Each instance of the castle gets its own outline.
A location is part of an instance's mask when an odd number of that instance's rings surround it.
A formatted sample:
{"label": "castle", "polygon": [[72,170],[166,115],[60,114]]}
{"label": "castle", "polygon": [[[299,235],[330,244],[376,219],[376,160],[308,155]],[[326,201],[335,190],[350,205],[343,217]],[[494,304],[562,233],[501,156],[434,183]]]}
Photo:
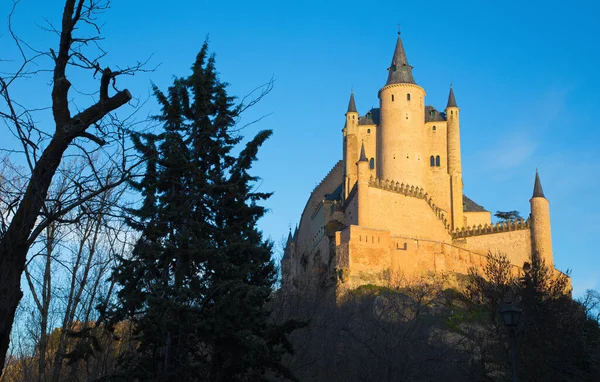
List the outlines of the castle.
{"label": "castle", "polygon": [[517,272],[525,262],[532,263],[532,254],[537,253],[549,267],[553,267],[549,206],[536,171],[529,219],[492,224],[490,213],[463,194],[460,137],[460,111],[451,85],[446,109],[442,112],[425,105],[425,90],[415,82],[399,33],[385,85],[379,91],[380,107],[372,109],[362,116],[357,111],[353,93],[351,94],[343,130],[343,159],[337,162],[311,194],[295,231],[289,235],[282,260],[283,286],[289,288],[317,276],[334,280],[339,290],[350,289],[367,284],[385,285],[397,280],[434,272],[459,277],[467,274],[469,269],[484,267],[488,252],[505,253]]}

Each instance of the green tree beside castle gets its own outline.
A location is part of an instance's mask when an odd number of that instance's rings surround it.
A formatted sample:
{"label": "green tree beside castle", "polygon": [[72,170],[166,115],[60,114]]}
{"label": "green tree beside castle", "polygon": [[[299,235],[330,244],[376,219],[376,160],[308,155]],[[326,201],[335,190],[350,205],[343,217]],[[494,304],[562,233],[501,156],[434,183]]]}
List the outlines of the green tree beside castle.
{"label": "green tree beside castle", "polygon": [[136,148],[148,163],[145,178],[132,186],[144,196],[140,207],[131,211],[130,224],[141,233],[130,258],[122,258],[113,276],[121,287],[118,295],[119,305],[110,316],[112,321],[131,320],[138,343],[137,349],[122,357],[117,376],[124,379],[157,380],[212,380],[216,381],[261,380],[267,375],[291,378],[291,374],[279,363],[287,343],[285,335],[293,325],[277,326],[269,323],[269,312],[264,305],[269,301],[276,273],[272,259],[272,243],[264,239],[255,225],[266,209],[258,204],[271,194],[254,191],[256,177],[249,174],[259,148],[272,133],[268,130],[260,132],[234,156],[233,152],[243,138],[232,131],[243,107],[226,93],[226,84],[220,81],[216,72],[214,56],[209,56],[207,43],[203,44],[188,78],[176,78],[166,94],[153,87],[163,112],[155,118],[163,124],[162,132],[154,134],[137,134],[133,136]]}

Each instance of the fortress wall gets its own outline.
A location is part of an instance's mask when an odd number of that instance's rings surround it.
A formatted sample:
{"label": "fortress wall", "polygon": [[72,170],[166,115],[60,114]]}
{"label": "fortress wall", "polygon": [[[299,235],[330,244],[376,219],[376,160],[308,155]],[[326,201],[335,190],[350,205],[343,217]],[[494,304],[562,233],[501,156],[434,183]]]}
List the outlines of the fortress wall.
{"label": "fortress wall", "polygon": [[484,212],[464,212],[464,227],[474,227],[480,225],[484,226],[487,224],[491,224],[491,212],[486,211]]}
{"label": "fortress wall", "polygon": [[312,192],[306,204],[301,217],[298,229],[298,234],[296,238],[296,261],[303,251],[308,251],[313,247],[315,236],[319,228],[323,227],[326,222],[318,219],[324,219],[324,215],[317,213],[319,217],[313,221],[312,217],[317,208],[323,208],[318,205],[323,201],[325,194],[331,193],[342,183],[343,177],[343,161],[338,161],[326,176]]}
{"label": "fortress wall", "polygon": [[531,238],[530,229],[512,231],[490,234],[468,237],[464,239],[456,240],[457,245],[463,246],[467,249],[479,253],[486,254],[490,251],[493,252],[506,254],[511,263],[520,267],[526,262],[531,262]]}
{"label": "fortress wall", "polygon": [[[431,240],[421,240],[408,237],[390,235],[389,231],[351,226],[336,234],[336,250],[337,268],[342,270],[344,280],[340,287],[344,289],[352,289],[367,284],[390,286],[413,280],[418,277],[432,272],[448,274],[456,273],[466,275],[473,268],[482,273],[487,261],[487,249],[483,252],[478,252],[449,243]],[[514,272],[517,276],[521,264],[515,263]]]}
{"label": "fortress wall", "polygon": [[385,284],[386,277],[388,277],[391,264],[390,247],[391,240],[389,231],[385,230],[366,229],[358,226],[350,226],[345,229],[342,235],[343,245],[338,251],[337,255],[338,261],[338,269],[345,262],[343,257],[347,252],[347,267],[343,267],[346,273],[347,283],[346,287],[354,288],[366,284]]}
{"label": "fortress wall", "polygon": [[401,194],[373,187],[368,188],[369,196],[370,216],[374,217],[370,223],[370,228],[381,229],[389,229],[392,235],[398,235],[416,238],[421,238],[442,241],[450,241],[450,236],[443,223],[434,213],[429,205],[422,199]]}
{"label": "fortress wall", "polygon": [[358,198],[356,193],[354,193],[348,204],[345,209],[344,218],[343,224],[347,226],[354,225],[358,225]]}

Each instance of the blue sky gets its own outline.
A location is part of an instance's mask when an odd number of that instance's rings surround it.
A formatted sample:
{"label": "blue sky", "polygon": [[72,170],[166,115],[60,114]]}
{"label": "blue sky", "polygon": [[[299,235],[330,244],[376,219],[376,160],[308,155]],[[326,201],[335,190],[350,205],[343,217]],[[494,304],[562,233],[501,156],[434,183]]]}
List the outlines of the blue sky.
{"label": "blue sky", "polygon": [[[125,78],[119,82],[141,100],[149,97],[151,80],[164,90],[175,76],[185,76],[207,35],[222,79],[230,83],[230,94],[242,96],[274,76],[276,82],[273,92],[245,116],[247,121],[269,114],[262,122],[245,130],[244,135],[251,136],[261,129],[274,129],[274,134],[261,151],[254,172],[262,178],[259,190],[276,192],[266,205],[271,211],[259,224],[264,233],[278,242],[298,221],[309,194],[342,155],[341,131],[351,87],[354,91],[360,114],[378,105],[377,92],[384,85],[396,38],[397,24],[401,25],[403,41],[415,79],[427,92],[426,103],[443,110],[452,81],[461,113],[464,192],[489,211],[517,209],[527,217],[535,172],[538,167],[545,194],[550,201],[555,261],[560,270],[572,269],[572,281],[577,295],[587,288],[600,289],[600,266],[594,243],[600,232],[600,216],[595,195],[600,184],[596,162],[600,143],[600,133],[596,123],[600,92],[597,16],[600,6],[596,1],[430,1],[426,2],[358,1],[171,1],[113,0],[112,8],[103,15],[105,41],[101,44],[108,53],[103,65],[124,66],[151,56],[151,65],[160,65],[154,73]],[[25,40],[41,50],[56,46],[56,37],[40,29],[46,19],[58,24],[63,1],[21,0],[13,22],[14,29]],[[16,93],[42,105],[49,104],[48,78],[28,80]],[[0,38],[0,59],[16,58],[3,22]],[[142,112],[152,114],[158,110],[152,99]],[[0,3],[1,18],[8,14],[9,1]],[[92,88],[96,84],[85,79],[73,85]],[[0,133],[3,142],[10,142],[5,130]]]}

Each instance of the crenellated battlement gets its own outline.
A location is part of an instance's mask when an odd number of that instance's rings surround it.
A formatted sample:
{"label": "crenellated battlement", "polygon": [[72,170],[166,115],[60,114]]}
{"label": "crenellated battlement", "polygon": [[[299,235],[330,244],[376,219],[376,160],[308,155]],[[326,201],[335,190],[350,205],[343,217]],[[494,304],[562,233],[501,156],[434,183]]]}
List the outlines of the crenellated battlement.
{"label": "crenellated battlement", "polygon": [[494,224],[486,224],[484,225],[480,224],[476,226],[462,228],[451,232],[453,239],[490,234],[491,234],[530,229],[531,227],[530,219],[525,220],[521,219],[520,220],[516,220],[501,222]]}
{"label": "crenellated battlement", "polygon": [[343,161],[341,160],[337,162],[330,170],[322,179],[313,189],[311,193],[311,195],[320,187],[324,182],[338,167],[343,166]]}
{"label": "crenellated battlement", "polygon": [[450,224],[444,210],[440,208],[433,202],[433,198],[421,187],[418,187],[390,180],[382,180],[378,178],[371,177],[369,181],[369,186],[393,192],[402,194],[409,197],[413,197],[424,200],[430,207],[434,213],[443,223],[445,228],[450,232],[451,228]]}

